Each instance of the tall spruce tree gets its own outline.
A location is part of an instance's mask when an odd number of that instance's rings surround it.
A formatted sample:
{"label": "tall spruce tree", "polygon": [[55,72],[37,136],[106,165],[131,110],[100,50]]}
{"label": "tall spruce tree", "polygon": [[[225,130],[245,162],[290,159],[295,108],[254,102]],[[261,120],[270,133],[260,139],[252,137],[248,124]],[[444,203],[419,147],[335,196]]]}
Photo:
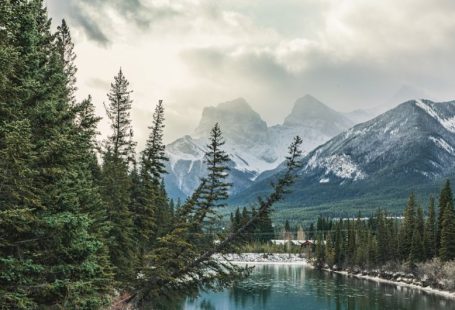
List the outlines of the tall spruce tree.
{"label": "tall spruce tree", "polygon": [[424,233],[424,239],[425,259],[432,259],[436,255],[437,239],[436,232],[437,228],[436,223],[436,216],[433,196],[430,196],[429,206],[428,211],[428,217],[425,224]]}
{"label": "tall spruce tree", "polygon": [[57,28],[56,38],[57,42],[56,43],[59,55],[60,55],[65,77],[65,81],[68,101],[73,104],[76,102],[75,97],[75,93],[77,89],[76,84],[76,78],[77,68],[74,63],[76,56],[74,49],[74,43],[72,42],[70,30],[64,18],[61,23]]}
{"label": "tall spruce tree", "polygon": [[259,216],[258,224],[259,228],[258,230],[259,234],[259,238],[258,239],[262,242],[267,242],[275,238],[275,233],[270,215],[270,211],[266,212],[264,212],[262,216]]}
{"label": "tall spruce tree", "polygon": [[423,211],[420,206],[417,210],[413,234],[412,236],[411,247],[408,260],[412,263],[424,261],[425,257],[425,252],[423,238],[424,226]]}
{"label": "tall spruce tree", "polygon": [[111,88],[108,94],[109,103],[106,107],[106,112],[111,124],[112,134],[108,139],[106,145],[113,157],[125,162],[130,163],[134,161],[134,149],[136,144],[133,140],[133,133],[130,113],[132,100],[130,96],[132,92],[129,88],[129,83],[122,71],[121,68],[118,73],[114,78],[114,82],[111,84]]}
{"label": "tall spruce tree", "polygon": [[400,231],[400,253],[402,259],[407,259],[411,251],[411,246],[414,232],[415,228],[416,216],[416,205],[414,193],[411,193],[408,199],[407,205],[404,211],[404,217],[403,224]]}
{"label": "tall spruce tree", "polygon": [[171,224],[172,218],[171,212],[164,185],[161,181],[162,174],[165,173],[165,163],[168,159],[165,155],[165,147],[163,141],[164,115],[164,109],[162,103],[162,99],[157,104],[153,117],[152,124],[149,128],[150,132],[145,148],[141,154],[140,165],[140,170],[133,183],[133,191],[135,194],[132,198],[134,206],[133,210],[135,221],[136,238],[139,249],[139,259],[143,267],[146,263],[145,256],[152,246],[155,239],[164,234]]}
{"label": "tall spruce tree", "polygon": [[231,184],[226,181],[230,169],[228,167],[229,157],[223,149],[225,142],[219,125],[217,122],[210,132],[209,141],[205,155],[205,163],[207,167],[208,175],[201,180],[205,185],[202,189],[197,204],[197,210],[194,214],[195,224],[193,233],[205,231],[206,238],[202,242],[206,244],[211,240],[209,235],[211,234],[215,224],[220,218],[218,210],[226,205],[226,201]]}
{"label": "tall spruce tree", "polygon": [[131,102],[129,84],[121,69],[111,85],[110,93],[108,93],[109,103],[105,110],[111,123],[112,133],[105,143],[105,148],[103,156],[103,160],[101,186],[102,195],[105,206],[110,229],[108,242],[111,261],[115,268],[116,274],[116,279],[124,286],[134,277],[135,248],[133,226],[133,216],[130,210],[131,206],[131,197],[132,181],[129,174],[130,167],[134,160],[134,150],[135,144],[132,139],[133,134],[130,116]]}
{"label": "tall spruce tree", "polygon": [[454,207],[448,203],[444,209],[443,217],[442,221],[441,236],[440,257],[443,261],[447,261],[455,259],[455,214]]}
{"label": "tall spruce tree", "polygon": [[154,112],[152,120],[152,124],[149,128],[150,132],[145,148],[142,154],[142,168],[148,175],[151,180],[157,185],[160,183],[163,174],[166,173],[165,164],[168,159],[165,154],[165,146],[163,142],[164,117],[164,112],[163,101],[159,100]]}
{"label": "tall spruce tree", "polygon": [[92,176],[86,162],[88,148],[84,147],[66,91],[66,75],[54,36],[50,30],[50,21],[41,0],[27,1],[4,1],[0,4],[1,24],[0,36],[6,39],[0,43],[0,54],[5,51],[12,52],[13,67],[2,72],[0,99],[1,116],[0,145],[0,183],[2,201],[0,205],[0,222],[2,241],[0,245],[0,308],[27,309],[55,307],[95,309],[105,304],[111,285],[108,263],[105,259],[103,241],[96,232],[88,203],[99,202],[96,192],[92,190]]}
{"label": "tall spruce tree", "polygon": [[446,208],[453,208],[453,196],[451,188],[450,181],[446,180],[440,194],[439,199],[439,213],[438,217],[437,238],[437,249],[439,254],[439,250],[441,247],[441,237],[443,225],[443,222],[445,217],[444,213]]}

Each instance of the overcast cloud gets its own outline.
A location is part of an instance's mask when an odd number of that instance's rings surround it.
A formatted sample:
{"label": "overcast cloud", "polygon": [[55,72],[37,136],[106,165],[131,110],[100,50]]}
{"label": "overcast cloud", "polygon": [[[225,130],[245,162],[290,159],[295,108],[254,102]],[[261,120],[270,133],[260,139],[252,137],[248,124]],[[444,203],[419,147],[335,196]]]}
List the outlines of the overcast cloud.
{"label": "overcast cloud", "polygon": [[56,22],[64,17],[71,27],[77,54],[79,96],[93,95],[100,113],[113,77],[121,66],[133,88],[135,132],[139,141],[143,142],[155,103],[161,98],[165,100],[167,115],[166,141],[170,141],[182,135],[191,133],[198,121],[203,107],[243,96],[269,124],[281,123],[297,98],[309,93],[338,110],[345,111],[391,103],[390,99],[404,85],[416,89],[434,99],[455,99],[455,0],[383,0],[379,1],[361,0],[215,0],[109,0],[47,0],[50,15]]}

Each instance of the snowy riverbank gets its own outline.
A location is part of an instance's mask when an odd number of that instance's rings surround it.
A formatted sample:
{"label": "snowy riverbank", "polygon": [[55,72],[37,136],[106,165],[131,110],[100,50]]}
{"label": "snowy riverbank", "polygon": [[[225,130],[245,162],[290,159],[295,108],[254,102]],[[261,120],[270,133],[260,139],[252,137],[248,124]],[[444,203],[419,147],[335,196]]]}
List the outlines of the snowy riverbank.
{"label": "snowy riverbank", "polygon": [[[346,271],[339,271],[328,269],[322,269],[328,272],[332,272],[350,277],[394,285],[398,288],[407,287],[420,290],[428,293],[433,294],[447,298],[455,299],[455,292],[452,292],[438,289],[427,286],[422,282],[412,278],[408,274],[398,273],[386,272],[386,277],[381,277],[381,274],[376,271],[355,273]],[[275,253],[242,253],[240,254],[233,254],[217,255],[218,259],[240,264],[250,264],[254,265],[261,264],[289,264],[304,265],[313,269],[313,265],[308,262],[307,259],[301,257],[297,254]]]}
{"label": "snowy riverbank", "polygon": [[266,264],[296,264],[307,265],[307,260],[296,254],[276,253],[242,253],[240,254],[230,254],[220,255],[216,256],[221,260],[228,261],[234,263],[243,263]]}
{"label": "snowy riverbank", "polygon": [[405,276],[392,277],[392,279],[387,279],[382,277],[378,275],[371,275],[359,273],[353,273],[345,271],[339,271],[328,269],[322,269],[328,272],[331,272],[343,275],[348,277],[352,277],[365,280],[374,281],[380,283],[386,283],[391,285],[395,285],[397,288],[406,287],[420,290],[428,293],[433,294],[447,298],[455,299],[455,292],[452,292],[438,289],[427,286],[423,286],[423,283],[417,281]]}
{"label": "snowy riverbank", "polygon": [[[416,279],[411,278],[409,274],[386,272],[387,278],[381,276],[381,274],[376,271],[355,273],[346,271],[339,271],[323,268],[324,271],[335,273],[350,277],[394,285],[398,288],[407,287],[420,290],[428,293],[433,294],[447,298],[455,299],[455,292],[446,291],[430,287],[421,282]],[[258,264],[288,264],[305,265],[313,269],[313,265],[308,262],[307,259],[301,257],[297,254],[275,253],[242,253],[240,254],[233,254],[217,255],[217,258],[224,261],[228,261],[232,263],[257,265]]]}

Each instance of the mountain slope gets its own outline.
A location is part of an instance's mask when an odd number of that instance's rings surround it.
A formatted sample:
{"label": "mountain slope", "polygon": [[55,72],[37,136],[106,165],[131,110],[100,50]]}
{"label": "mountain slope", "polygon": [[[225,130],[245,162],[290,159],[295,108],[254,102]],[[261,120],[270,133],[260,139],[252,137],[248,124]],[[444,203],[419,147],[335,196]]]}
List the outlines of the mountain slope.
{"label": "mountain slope", "polygon": [[[289,206],[302,206],[311,207],[338,202],[347,201],[359,208],[372,208],[368,204],[372,199],[391,200],[382,207],[389,205],[393,200],[402,201],[409,193],[409,189],[426,188],[431,191],[437,183],[455,171],[455,102],[436,103],[428,100],[413,100],[404,103],[370,121],[357,125],[332,139],[308,154],[303,160],[303,166],[292,192],[285,203]],[[241,204],[250,201],[264,190],[279,170],[274,173],[268,172],[268,178],[258,177],[259,182],[233,198],[234,203]]]}

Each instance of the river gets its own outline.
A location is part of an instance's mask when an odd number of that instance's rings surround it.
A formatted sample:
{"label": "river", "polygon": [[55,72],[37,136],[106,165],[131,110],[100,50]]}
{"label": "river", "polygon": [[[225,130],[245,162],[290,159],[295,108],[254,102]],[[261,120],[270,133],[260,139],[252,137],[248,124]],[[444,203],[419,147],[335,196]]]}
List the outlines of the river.
{"label": "river", "polygon": [[444,298],[415,289],[361,279],[352,278],[341,275],[315,270],[305,266],[293,264],[262,264],[256,266],[251,276],[235,286],[220,292],[204,292],[196,299],[187,299],[183,308],[187,310],[204,309],[230,310],[235,309],[243,310],[284,309],[303,309],[307,310],[318,309],[355,310],[378,309],[396,310],[400,309],[421,310],[444,309],[455,309],[455,300]]}

